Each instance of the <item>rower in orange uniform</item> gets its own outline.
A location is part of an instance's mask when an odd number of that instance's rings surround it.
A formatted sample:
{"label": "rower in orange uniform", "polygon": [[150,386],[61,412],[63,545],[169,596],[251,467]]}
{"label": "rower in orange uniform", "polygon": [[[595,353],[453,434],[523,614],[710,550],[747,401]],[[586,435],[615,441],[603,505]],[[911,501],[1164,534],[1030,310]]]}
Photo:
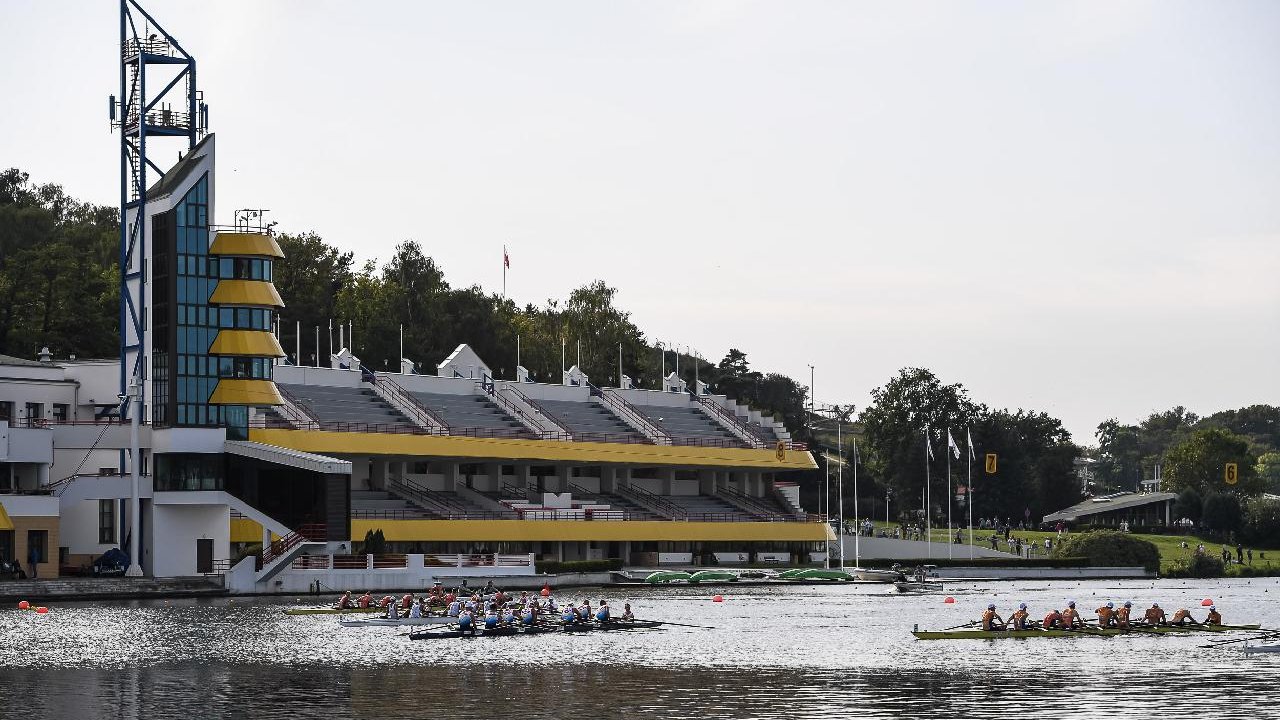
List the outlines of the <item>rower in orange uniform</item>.
{"label": "rower in orange uniform", "polygon": [[983,631],[1002,630],[1006,629],[1006,622],[996,612],[996,608],[995,604],[989,604],[987,609],[982,616],[982,627]]}
{"label": "rower in orange uniform", "polygon": [[1069,629],[1079,626],[1083,627],[1085,623],[1077,611],[1075,601],[1069,601],[1067,609],[1062,612],[1062,626]]}
{"label": "rower in orange uniform", "polygon": [[1145,611],[1144,619],[1147,624],[1154,625],[1164,625],[1166,622],[1166,614],[1157,603],[1153,603],[1151,607]]}
{"label": "rower in orange uniform", "polygon": [[1222,625],[1222,615],[1216,610],[1216,606],[1210,606],[1208,614],[1203,624],[1208,625]]}
{"label": "rower in orange uniform", "polygon": [[1060,628],[1062,625],[1062,613],[1055,609],[1049,612],[1045,617],[1041,625],[1042,629],[1049,629]]}
{"label": "rower in orange uniform", "polygon": [[1105,605],[1099,608],[1095,611],[1098,617],[1098,627],[1110,627],[1114,622],[1114,602],[1108,601]]}
{"label": "rower in orange uniform", "polygon": [[1029,614],[1027,608],[1027,604],[1024,602],[1019,604],[1018,610],[1013,613],[1010,619],[1013,630],[1023,630],[1028,629],[1026,625]]}
{"label": "rower in orange uniform", "polygon": [[1191,615],[1190,611],[1185,608],[1181,608],[1175,612],[1170,624],[1176,625],[1193,624],[1199,624]]}
{"label": "rower in orange uniform", "polygon": [[1131,601],[1126,601],[1120,609],[1116,611],[1116,616],[1115,621],[1117,626],[1123,629],[1127,629],[1131,627],[1130,622],[1130,616],[1132,605]]}
{"label": "rower in orange uniform", "polygon": [[346,591],[340,598],[337,604],[337,609],[346,609],[354,607],[351,591]]}

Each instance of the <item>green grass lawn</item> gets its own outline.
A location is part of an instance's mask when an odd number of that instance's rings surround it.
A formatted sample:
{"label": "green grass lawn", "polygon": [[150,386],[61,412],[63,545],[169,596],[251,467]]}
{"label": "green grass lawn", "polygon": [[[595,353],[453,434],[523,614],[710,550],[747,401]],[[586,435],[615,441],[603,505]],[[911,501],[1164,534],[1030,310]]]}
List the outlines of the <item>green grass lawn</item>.
{"label": "green grass lawn", "polygon": [[[1188,535],[1162,535],[1134,534],[1133,537],[1147,540],[1155,544],[1160,554],[1160,570],[1163,575],[1175,565],[1188,559],[1194,552],[1198,543],[1203,543],[1209,555],[1219,555],[1223,544]],[[1253,548],[1253,567],[1273,572],[1280,572],[1280,548]],[[1036,549],[1032,557],[1045,557],[1044,540],[1049,537],[1057,544],[1057,533],[1050,531],[1025,531],[1013,530],[1010,536],[1035,543]],[[975,530],[976,546],[991,548],[988,538],[995,532],[988,530]],[[933,528],[932,542],[947,544],[950,540],[945,527],[941,529]],[[874,523],[877,530],[884,529],[892,530],[894,526],[880,521]],[[1002,532],[997,547],[1000,551],[1006,551]],[[1233,566],[1228,566],[1228,576],[1234,566],[1235,553],[1233,545],[1231,549]],[[968,544],[968,534],[965,530],[961,536]],[[1185,541],[1189,547],[1184,550],[1180,545]]]}

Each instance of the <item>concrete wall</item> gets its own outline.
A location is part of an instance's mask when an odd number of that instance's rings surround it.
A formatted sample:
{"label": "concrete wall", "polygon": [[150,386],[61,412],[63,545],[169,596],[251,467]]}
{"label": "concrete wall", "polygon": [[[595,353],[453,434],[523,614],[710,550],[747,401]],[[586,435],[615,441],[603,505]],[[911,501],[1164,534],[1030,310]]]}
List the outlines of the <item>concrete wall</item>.
{"label": "concrete wall", "polygon": [[273,369],[273,380],[278,383],[293,384],[301,384],[336,387],[360,387],[362,374],[358,371],[298,366],[275,365]]}
{"label": "concrete wall", "polygon": [[[61,504],[62,521],[61,530],[61,546],[67,547],[70,555],[80,556],[81,561],[85,556],[97,557],[112,547],[116,547],[127,531],[127,526],[120,528],[119,502],[116,503],[114,515],[116,522],[116,542],[105,544],[99,543],[99,500],[93,499]],[[124,503],[126,517],[129,505],[127,499]]]}
{"label": "concrete wall", "polygon": [[225,505],[189,505],[153,504],[150,538],[151,554],[151,574],[157,577],[188,576],[196,574],[197,546],[196,540],[202,538],[213,538],[213,559],[225,559],[229,556],[230,530],[229,508]]}

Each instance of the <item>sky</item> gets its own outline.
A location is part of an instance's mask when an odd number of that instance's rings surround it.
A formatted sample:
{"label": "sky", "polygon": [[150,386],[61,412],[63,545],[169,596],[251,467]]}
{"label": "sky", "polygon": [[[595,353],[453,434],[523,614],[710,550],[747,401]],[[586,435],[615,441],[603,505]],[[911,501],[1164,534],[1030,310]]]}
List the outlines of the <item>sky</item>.
{"label": "sky", "polygon": [[[145,7],[194,55],[218,144],[217,221],[229,223],[235,207],[267,208],[284,232],[313,231],[363,260],[385,260],[399,241],[416,240],[439,262],[452,284],[501,291],[503,246],[511,257],[506,292],[518,302],[540,304],[599,278],[619,290],[618,301],[652,340],[681,345],[715,361],[736,346],[757,370],[783,372],[806,384],[813,364],[817,401],[862,406],[900,367],[925,366],[989,406],[1042,410],[1062,419],[1078,443],[1093,444],[1096,424],[1111,416],[1130,423],[1178,404],[1202,414],[1280,398],[1280,3],[1264,1],[938,2],[378,2],[149,0]],[[116,2],[4,0],[0,4],[6,62],[0,65],[0,162],[99,204],[118,202],[118,140],[108,131],[108,95],[118,93]]]}

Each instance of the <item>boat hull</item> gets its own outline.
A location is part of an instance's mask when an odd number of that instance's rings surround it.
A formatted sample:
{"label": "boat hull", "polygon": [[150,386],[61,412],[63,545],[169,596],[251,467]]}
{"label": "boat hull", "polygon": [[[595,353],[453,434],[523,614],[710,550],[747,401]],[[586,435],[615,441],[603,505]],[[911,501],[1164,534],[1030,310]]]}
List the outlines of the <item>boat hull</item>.
{"label": "boat hull", "polygon": [[433,616],[424,618],[402,618],[398,619],[382,618],[376,618],[349,620],[340,620],[340,625],[344,627],[388,627],[441,625],[456,622],[456,618],[444,616]]}

